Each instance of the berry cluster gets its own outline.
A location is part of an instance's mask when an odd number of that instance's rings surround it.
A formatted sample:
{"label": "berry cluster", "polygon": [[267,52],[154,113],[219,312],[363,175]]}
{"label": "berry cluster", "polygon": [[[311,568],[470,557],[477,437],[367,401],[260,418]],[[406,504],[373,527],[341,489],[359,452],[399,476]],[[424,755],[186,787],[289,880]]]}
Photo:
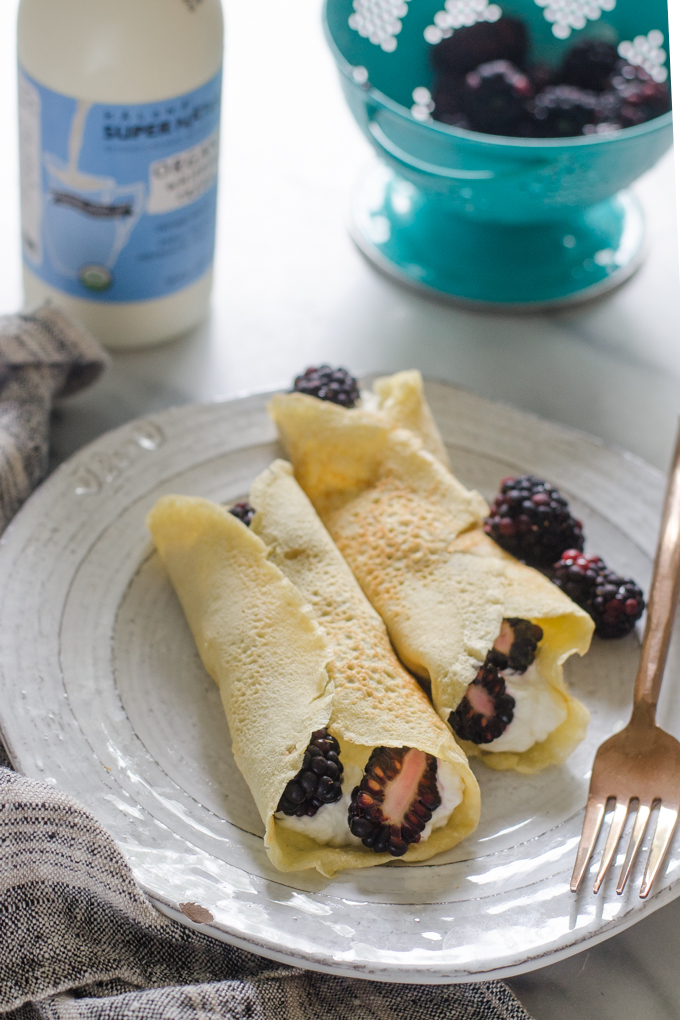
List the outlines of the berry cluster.
{"label": "berry cluster", "polygon": [[[621,637],[631,632],[644,610],[645,604],[642,591],[632,579],[622,577],[608,568],[601,558],[583,553],[584,539],[581,523],[571,516],[566,499],[550,484],[532,476],[526,475],[518,478],[509,477],[504,479],[485,522],[485,530],[503,549],[530,565],[540,569],[575,602],[589,613],[596,624],[595,633],[602,638]],[[503,623],[513,627],[515,648],[519,636],[526,640],[528,655],[533,637],[516,626],[523,621],[508,620]]]}
{"label": "berry cluster", "polygon": [[520,137],[566,137],[610,132],[637,125],[665,113],[671,106],[670,90],[666,84],[655,82],[644,69],[620,57],[615,46],[603,41],[583,40],[569,48],[558,70],[527,63],[529,41],[525,25],[515,18],[503,17],[494,23],[482,22],[460,29],[433,47],[432,59],[435,75],[432,91],[434,106],[433,117],[443,123],[491,134]]}
{"label": "berry cluster", "polygon": [[340,748],[337,740],[324,728],[314,732],[305,753],[301,769],[293,779],[287,783],[277,809],[287,815],[306,816],[314,816],[322,805],[339,801],[342,795],[341,781],[344,769],[339,756]]}
{"label": "berry cluster", "polygon": [[256,512],[254,508],[246,501],[236,502],[236,504],[228,511],[249,527]]}
{"label": "berry cluster", "polygon": [[579,550],[571,549],[564,552],[560,560],[555,564],[552,580],[559,587],[575,602],[587,611],[596,623],[595,633],[604,639],[621,637],[631,632],[644,611],[645,605],[642,591],[633,580],[624,578],[607,568],[602,559],[596,556],[584,556]]}
{"label": "berry cluster", "polygon": [[508,552],[532,566],[549,568],[566,548],[583,549],[584,540],[580,522],[570,515],[567,501],[553,486],[529,474],[518,478],[510,477],[503,479],[499,493],[492,504],[485,525],[485,532]]}
{"label": "berry cluster", "polygon": [[342,368],[333,369],[328,365],[324,364],[317,367],[310,367],[294,380],[293,391],[302,393],[349,408],[354,407],[359,400],[360,394],[356,379],[346,370]]}

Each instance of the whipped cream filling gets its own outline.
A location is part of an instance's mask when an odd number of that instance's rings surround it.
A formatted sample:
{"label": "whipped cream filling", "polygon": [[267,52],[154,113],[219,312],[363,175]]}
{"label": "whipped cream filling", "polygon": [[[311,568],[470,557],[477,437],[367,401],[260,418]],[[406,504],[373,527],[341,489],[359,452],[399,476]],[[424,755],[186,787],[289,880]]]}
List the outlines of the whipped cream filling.
{"label": "whipped cream filling", "polygon": [[[363,774],[363,768],[351,765],[345,767],[342,786],[342,797],[336,803],[323,805],[313,817],[288,816],[279,811],[275,815],[277,823],[287,828],[306,834],[320,844],[336,847],[349,846],[361,846],[361,840],[352,834],[348,825],[348,813],[352,792],[361,781]],[[452,813],[463,799],[463,789],[461,780],[456,770],[450,763],[437,759],[437,785],[441,800],[440,806],[433,812],[432,817],[421,834],[421,842],[427,840],[433,830],[443,827],[448,821]]]}
{"label": "whipped cream filling", "polygon": [[567,718],[567,709],[565,699],[539,671],[537,662],[535,662],[522,674],[507,670],[502,672],[508,693],[515,699],[515,708],[512,722],[498,738],[483,746],[484,751],[493,752],[507,751],[522,752],[545,739]]}
{"label": "whipped cream filling", "polygon": [[380,409],[380,400],[379,395],[371,391],[360,390],[360,397],[355,406],[371,412],[378,412]]}
{"label": "whipped cream filling", "polygon": [[433,830],[440,828],[446,825],[455,808],[463,801],[463,787],[459,774],[451,764],[437,758],[437,786],[441,801],[440,806],[433,812],[432,817],[425,827],[421,835],[421,842],[426,841]]}
{"label": "whipped cream filling", "polygon": [[348,825],[348,813],[352,791],[362,781],[363,769],[354,765],[344,767],[342,787],[342,797],[334,803],[323,805],[314,816],[290,816],[278,811],[275,815],[278,824],[309,836],[321,845],[329,845],[335,847],[355,845],[361,847],[361,840],[350,832]]}

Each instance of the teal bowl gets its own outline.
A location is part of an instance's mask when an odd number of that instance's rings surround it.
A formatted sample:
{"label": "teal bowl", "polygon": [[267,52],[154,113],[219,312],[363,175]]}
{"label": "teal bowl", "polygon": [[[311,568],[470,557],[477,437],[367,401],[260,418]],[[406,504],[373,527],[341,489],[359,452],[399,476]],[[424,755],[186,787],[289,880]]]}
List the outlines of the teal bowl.
{"label": "teal bowl", "polygon": [[430,118],[432,76],[430,54],[433,43],[463,25],[507,15],[523,19],[532,38],[531,59],[557,65],[566,49],[580,38],[599,38],[615,43],[631,62],[643,65],[657,81],[667,78],[668,13],[665,0],[518,0],[500,6],[477,0],[326,0],[324,20],[327,38],[338,65],[342,87],[352,113],[379,157],[358,181],[352,201],[352,234],[359,247],[375,264],[398,280],[464,303],[506,309],[543,309],[593,297],[621,283],[640,265],[644,252],[644,217],[628,186],[656,163],[672,143],[672,113],[613,133],[554,139],[524,139],[483,134],[438,123]]}

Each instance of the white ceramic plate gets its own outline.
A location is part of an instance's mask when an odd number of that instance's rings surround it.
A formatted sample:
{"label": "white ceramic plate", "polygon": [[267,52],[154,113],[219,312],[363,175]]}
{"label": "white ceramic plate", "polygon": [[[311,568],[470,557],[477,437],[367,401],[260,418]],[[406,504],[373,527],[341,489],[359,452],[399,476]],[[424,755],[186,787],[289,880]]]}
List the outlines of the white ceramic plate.
{"label": "white ceramic plate", "polygon": [[[628,718],[639,638],[595,643],[585,659],[569,663],[568,680],[593,713],[587,739],[564,765],[531,778],[475,767],[484,800],[478,832],[453,851],[418,866],[393,865],[343,873],[331,881],[311,872],[280,875],[264,855],[260,817],[231,756],[229,735],[216,688],[203,670],[177,601],[143,527],[146,512],[163,492],[198,494],[223,502],[246,494],[252,479],[280,452],[262,395],[237,401],[171,410],[104,436],[58,469],[25,506],[0,542],[0,728],[16,768],[74,794],[112,832],[141,884],[161,910],[216,937],[276,959],[319,970],[390,981],[451,982],[515,974],[564,957],[615,933],[679,894],[680,837],[647,904],[638,900],[639,870],[621,898],[610,881],[597,898],[587,888],[577,898],[568,889],[594,750]],[[631,456],[614,452],[585,436],[434,382],[426,390],[460,479],[490,496],[506,474],[529,471],[556,482],[584,522],[590,549],[647,586],[664,485],[659,473]],[[661,714],[662,722],[680,738],[679,685],[668,683]]]}

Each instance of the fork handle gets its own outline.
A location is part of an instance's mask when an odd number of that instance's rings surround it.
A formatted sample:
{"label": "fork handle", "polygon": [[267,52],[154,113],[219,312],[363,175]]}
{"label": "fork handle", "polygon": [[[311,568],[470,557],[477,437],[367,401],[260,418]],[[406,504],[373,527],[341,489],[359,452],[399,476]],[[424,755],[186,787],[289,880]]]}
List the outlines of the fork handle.
{"label": "fork handle", "polygon": [[662,681],[680,588],[680,435],[679,431],[666,497],[663,517],[648,600],[646,624],[635,686],[634,699],[635,706],[646,704],[651,708],[653,718]]}

